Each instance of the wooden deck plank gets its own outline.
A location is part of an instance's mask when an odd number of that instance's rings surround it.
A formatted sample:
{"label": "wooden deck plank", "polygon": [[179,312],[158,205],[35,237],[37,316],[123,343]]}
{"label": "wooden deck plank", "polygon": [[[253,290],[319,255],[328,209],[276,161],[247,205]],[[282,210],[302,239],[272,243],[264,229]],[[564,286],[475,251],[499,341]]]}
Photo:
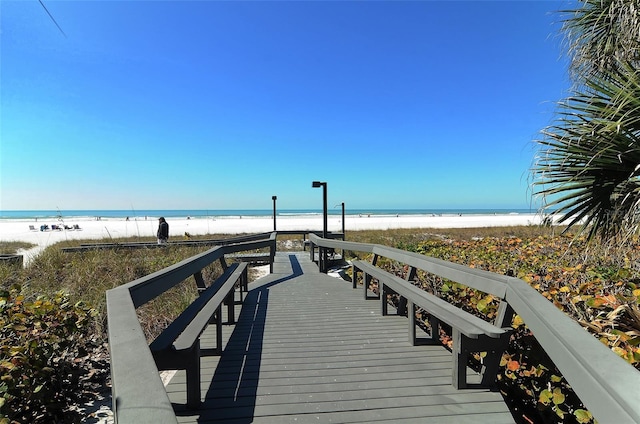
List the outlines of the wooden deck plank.
{"label": "wooden deck plank", "polygon": [[[412,346],[408,341],[406,318],[392,315],[381,317],[379,302],[362,300],[362,290],[353,290],[350,283],[320,274],[307,253],[291,255],[278,253],[273,273],[251,284],[236,326],[223,325],[224,352],[222,356],[203,357],[201,361],[203,403],[199,411],[184,410],[185,394],[185,377],[182,371],[176,373],[166,389],[182,423],[223,423],[392,422],[467,423],[512,423],[513,419],[500,394],[483,389],[455,390],[451,384],[451,353],[441,346]],[[205,348],[215,340],[215,328],[211,325],[202,336],[202,344]]]}

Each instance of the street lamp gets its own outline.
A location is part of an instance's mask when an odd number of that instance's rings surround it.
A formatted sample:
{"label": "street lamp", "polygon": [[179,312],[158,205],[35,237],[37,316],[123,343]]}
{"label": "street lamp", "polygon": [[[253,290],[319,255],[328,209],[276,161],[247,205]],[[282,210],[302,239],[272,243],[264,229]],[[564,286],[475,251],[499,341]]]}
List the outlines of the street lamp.
{"label": "street lamp", "polygon": [[[346,240],[345,231],[345,203],[341,202],[342,213],[341,213],[342,233],[342,240],[344,241]],[[343,259],[344,257],[344,249],[341,249],[341,253]],[[336,205],[335,207],[339,206],[340,205]]]}
{"label": "street lamp", "polygon": [[[323,238],[327,238],[328,219],[327,200],[327,183],[319,181],[312,181],[312,188],[316,188],[323,187]],[[320,272],[326,272],[326,249],[321,247],[320,252]]]}
{"label": "street lamp", "polygon": [[277,196],[273,195],[275,196],[272,196],[273,204],[273,230],[276,231],[276,204]]}
{"label": "street lamp", "polygon": [[344,237],[345,231],[345,204],[343,201],[341,204],[342,209],[341,214],[342,221],[342,226],[343,240],[345,240],[345,235]]}

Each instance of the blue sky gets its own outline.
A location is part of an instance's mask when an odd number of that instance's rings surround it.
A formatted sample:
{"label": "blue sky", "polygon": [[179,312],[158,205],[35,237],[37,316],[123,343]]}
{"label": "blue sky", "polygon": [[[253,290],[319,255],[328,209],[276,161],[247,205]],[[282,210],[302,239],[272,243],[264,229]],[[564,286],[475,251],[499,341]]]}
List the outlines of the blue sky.
{"label": "blue sky", "polygon": [[61,33],[37,0],[0,1],[0,210],[33,209],[270,209],[272,195],[278,195],[278,208],[288,209],[321,207],[321,191],[310,186],[313,180],[328,181],[328,204],[344,202],[348,208],[525,208],[539,205],[531,196],[528,179],[535,152],[533,141],[553,117],[556,102],[566,96],[570,85],[556,11],[570,7],[566,1],[409,1],[405,2],[323,1],[43,1],[66,35]]}

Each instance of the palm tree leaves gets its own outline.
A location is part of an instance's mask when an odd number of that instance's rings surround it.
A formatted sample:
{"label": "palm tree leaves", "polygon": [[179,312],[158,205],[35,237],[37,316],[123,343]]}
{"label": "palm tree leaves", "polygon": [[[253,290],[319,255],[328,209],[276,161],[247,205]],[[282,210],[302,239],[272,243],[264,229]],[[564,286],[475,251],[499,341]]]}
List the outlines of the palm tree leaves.
{"label": "palm tree leaves", "polygon": [[629,63],[623,63],[603,74],[595,74],[587,78],[581,89],[560,103],[556,121],[542,131],[543,139],[535,141],[541,146],[533,168],[535,193],[542,195],[546,201],[545,209],[555,209],[556,214],[562,215],[561,222],[571,226],[580,224],[589,229],[589,235],[601,234],[608,237],[626,229],[635,228],[640,209],[640,72]]}
{"label": "palm tree leaves", "polygon": [[579,80],[594,74],[616,68],[619,63],[637,63],[640,59],[640,0],[582,0],[583,8],[563,12],[567,17],[563,23],[563,30],[568,41],[568,48],[572,61],[571,67]]}
{"label": "palm tree leaves", "polygon": [[581,7],[563,12],[564,16],[562,29],[566,36],[576,92],[559,104],[555,122],[542,131],[542,139],[536,141],[539,151],[532,169],[534,191],[545,199],[544,209],[561,216],[560,221],[571,227],[578,224],[592,236],[598,234],[609,240],[612,236],[638,231],[640,221],[640,91],[640,0],[581,0]]}

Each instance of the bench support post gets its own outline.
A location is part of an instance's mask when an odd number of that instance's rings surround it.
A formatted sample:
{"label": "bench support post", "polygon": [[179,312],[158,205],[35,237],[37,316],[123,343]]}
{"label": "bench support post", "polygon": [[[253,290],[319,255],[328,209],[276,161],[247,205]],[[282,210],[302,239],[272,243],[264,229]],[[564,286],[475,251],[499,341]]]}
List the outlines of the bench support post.
{"label": "bench support post", "polygon": [[466,370],[470,354],[470,352],[487,352],[481,371],[481,381],[479,386],[485,388],[495,388],[497,372],[502,354],[507,347],[510,337],[510,332],[505,333],[498,339],[481,335],[478,339],[472,339],[465,336],[455,329],[453,329],[453,386],[457,389],[469,387],[466,376]]}
{"label": "bench support post", "polygon": [[357,276],[358,268],[357,268],[353,265],[351,266],[352,272],[352,288],[355,289],[357,288]]}
{"label": "bench support post", "polygon": [[430,327],[430,342],[434,344],[438,344],[440,341],[440,320],[434,315],[430,315],[429,319]]}
{"label": "bench support post", "polygon": [[487,352],[487,354],[483,362],[481,386],[492,388],[496,386],[496,379],[502,355],[508,346],[511,334],[509,332],[502,335],[499,341],[496,340],[492,345],[493,349]]}
{"label": "bench support post", "polygon": [[388,315],[387,290],[383,282],[379,280],[379,289],[381,304],[381,315],[384,316]]}
{"label": "bench support post", "polygon": [[200,379],[200,342],[198,338],[193,348],[191,355],[191,360],[187,361],[185,369],[186,373],[187,399],[186,404],[187,408],[194,409],[198,408],[201,402]]}
{"label": "bench support post", "polygon": [[363,278],[364,294],[364,299],[367,300],[368,298],[368,287],[371,280],[371,277],[364,271],[362,271]]}
{"label": "bench support post", "polygon": [[453,343],[453,348],[452,357],[453,361],[452,368],[452,384],[455,389],[465,388],[467,386],[466,371],[468,360],[468,351],[467,351],[463,341],[464,336],[456,329],[454,328],[452,333]]}
{"label": "bench support post", "polygon": [[407,313],[409,324],[409,341],[413,347],[416,345],[416,332],[415,305],[410,299],[407,303],[407,307],[408,309]]}
{"label": "bench support post", "polygon": [[244,297],[243,293],[248,293],[248,272],[246,267],[243,271],[238,283],[240,296],[239,303],[242,304],[244,299]]}
{"label": "bench support post", "polygon": [[231,291],[230,291],[225,300],[225,302],[227,306],[227,324],[235,324],[235,291],[233,290]]}
{"label": "bench support post", "polygon": [[399,296],[398,301],[397,315],[403,316],[407,314],[407,300],[404,296]]}
{"label": "bench support post", "polygon": [[216,345],[215,350],[217,354],[222,354],[222,346],[223,342],[222,337],[222,309],[220,305],[216,311],[215,315],[216,337]]}

